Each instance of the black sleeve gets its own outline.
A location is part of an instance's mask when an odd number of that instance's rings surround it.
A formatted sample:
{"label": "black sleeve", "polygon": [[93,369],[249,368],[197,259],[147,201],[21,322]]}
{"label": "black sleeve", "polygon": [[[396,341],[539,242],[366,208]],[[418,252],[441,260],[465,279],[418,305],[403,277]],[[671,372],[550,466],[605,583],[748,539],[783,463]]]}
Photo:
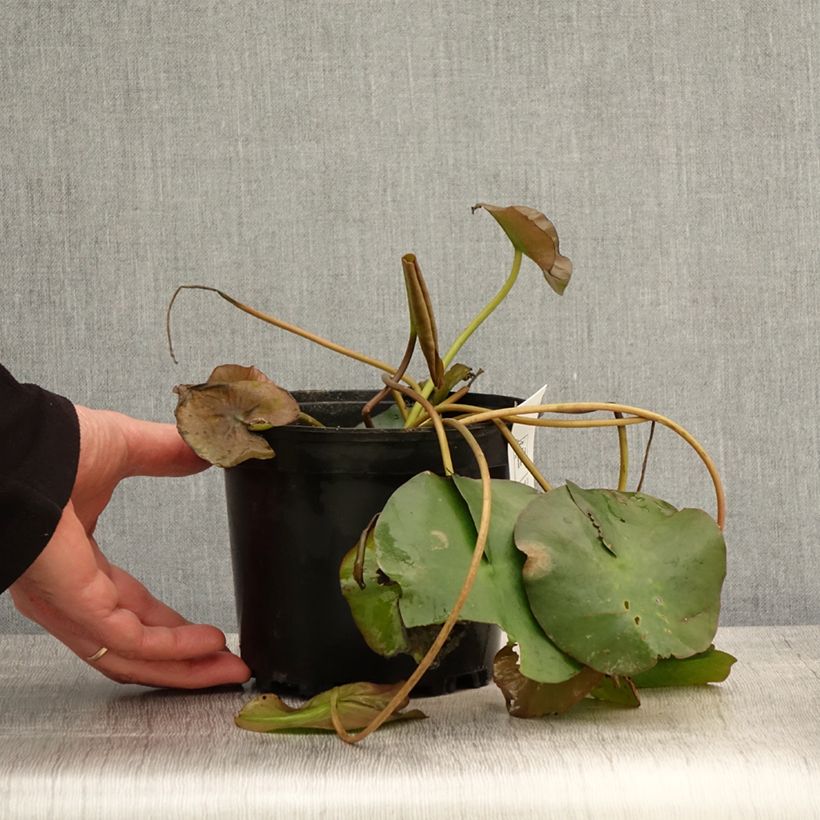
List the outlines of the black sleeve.
{"label": "black sleeve", "polygon": [[19,383],[0,365],[0,534],[0,592],[6,590],[33,562],[51,538],[73,488],[79,455],[79,425],[75,409],[68,400],[33,385]]}

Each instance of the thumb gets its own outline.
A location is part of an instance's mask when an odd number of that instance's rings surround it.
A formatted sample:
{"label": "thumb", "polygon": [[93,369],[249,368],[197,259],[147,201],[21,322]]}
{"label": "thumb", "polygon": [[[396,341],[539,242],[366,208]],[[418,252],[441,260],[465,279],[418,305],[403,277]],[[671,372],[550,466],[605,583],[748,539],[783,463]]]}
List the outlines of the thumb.
{"label": "thumb", "polygon": [[152,422],[121,416],[121,423],[127,446],[127,454],[125,469],[127,475],[154,476],[185,476],[200,472],[210,466],[208,462],[200,458],[181,437],[176,427],[172,424]]}

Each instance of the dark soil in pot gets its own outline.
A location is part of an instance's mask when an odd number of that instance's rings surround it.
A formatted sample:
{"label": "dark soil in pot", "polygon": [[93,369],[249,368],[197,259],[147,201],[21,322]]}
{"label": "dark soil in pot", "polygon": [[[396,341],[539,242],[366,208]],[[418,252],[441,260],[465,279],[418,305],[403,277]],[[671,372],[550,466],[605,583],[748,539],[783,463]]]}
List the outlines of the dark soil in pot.
{"label": "dark soil in pot", "polygon": [[[306,697],[336,685],[354,681],[393,682],[407,678],[416,665],[410,657],[385,659],[370,650],[359,634],[339,587],[338,571],[343,555],[356,543],[363,529],[396,489],[414,475],[425,470],[443,474],[439,448],[432,430],[353,429],[361,420],[361,407],[373,394],[365,391],[307,391],[293,393],[305,411],[329,426],[325,429],[298,425],[271,429],[264,434],[277,455],[270,461],[251,460],[225,471],[228,511],[242,657],[251,668],[260,689]],[[500,644],[501,633],[494,625],[459,624],[456,646],[417,684],[415,695],[431,695],[485,685],[491,677],[492,660]],[[493,478],[508,478],[507,443],[492,423],[472,428],[488,460]],[[455,430],[447,431],[457,473],[478,478],[478,470],[469,448]],[[470,403],[493,408],[514,405],[518,400],[502,396],[470,394]]]}

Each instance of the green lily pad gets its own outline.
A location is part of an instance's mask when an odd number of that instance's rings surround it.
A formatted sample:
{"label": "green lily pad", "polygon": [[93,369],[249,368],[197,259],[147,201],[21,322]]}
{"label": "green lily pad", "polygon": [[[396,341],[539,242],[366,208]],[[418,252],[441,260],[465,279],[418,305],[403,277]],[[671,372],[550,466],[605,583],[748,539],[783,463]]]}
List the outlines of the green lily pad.
{"label": "green lily pad", "polygon": [[341,589],[359,629],[371,649],[381,655],[389,657],[404,653],[411,654],[407,632],[398,609],[398,603],[401,593],[400,587],[380,570],[376,560],[373,530],[370,526],[366,536],[362,579],[364,586],[360,587],[353,574],[357,551],[356,545],[344,556],[340,569],[340,579]]}
{"label": "green lily pad", "polygon": [[[408,629],[442,623],[452,609],[464,580],[473,554],[477,533],[471,508],[480,516],[480,481],[460,478],[455,481],[423,472],[400,487],[387,502],[374,531],[377,568],[401,589],[398,604],[401,623]],[[515,482],[494,480],[492,484],[493,514],[490,536],[473,588],[461,613],[461,620],[497,624],[520,643],[525,672],[538,681],[559,682],[574,676],[581,667],[552,644],[531,614],[520,573],[523,558],[513,545],[512,532],[517,515],[536,495],[535,491]],[[374,641],[395,646],[398,642],[395,618],[383,608],[379,611],[380,627],[373,632],[386,632],[390,640],[374,636]],[[379,607],[396,604],[387,589],[372,592],[380,597]],[[343,578],[343,588],[355,595],[356,591]],[[368,631],[360,621],[359,626],[363,634]]]}
{"label": "green lily pad", "polygon": [[607,490],[585,490],[571,483],[536,498],[522,513],[515,528],[515,544],[527,557],[522,576],[533,614],[557,647],[586,665],[610,675],[633,676],[654,666],[661,657],[685,658],[707,650],[715,634],[726,565],[725,544],[719,528],[705,512],[692,509],[677,510],[665,502],[640,493],[623,493]]}
{"label": "green lily pad", "polygon": [[[274,694],[266,694],[255,698],[244,706],[235,718],[236,726],[252,731],[270,733],[278,732],[297,733],[321,731],[335,732],[331,717],[331,697],[335,692],[337,711],[343,726],[350,732],[364,727],[385,708],[402,684],[380,685],[367,682],[359,682],[345,685],[320,693],[298,708],[290,707]],[[386,722],[426,718],[425,714],[418,710],[399,712],[410,702],[406,698],[397,711]]]}
{"label": "green lily pad", "polygon": [[[446,619],[460,591],[475,545],[476,531],[468,510],[452,481],[426,472],[415,476],[395,491],[386,504],[375,527],[376,558],[382,571],[402,589],[399,606],[403,622],[409,627],[441,623]],[[463,620],[493,623],[497,620],[496,599],[489,584],[489,564],[485,557],[480,565],[476,582],[461,614]]]}
{"label": "green lily pad", "polygon": [[736,659],[730,654],[717,650],[712,646],[705,652],[683,659],[672,658],[659,660],[655,666],[647,671],[635,676],[634,683],[640,688],[703,685],[710,683],[718,683],[726,680]]}
{"label": "green lily pad", "polygon": [[[385,410],[377,414],[372,416],[373,427],[380,429],[392,429],[403,428],[404,424],[404,419],[398,407],[394,404]],[[358,429],[366,426],[363,421],[356,425]]]}
{"label": "green lily pad", "polygon": [[[554,683],[566,680],[579,672],[581,665],[557,648],[546,635],[532,613],[523,583],[522,572],[525,560],[523,554],[515,547],[513,534],[518,515],[540,494],[536,490],[518,482],[493,479],[490,531],[485,552],[489,566],[489,577],[496,595],[499,614],[498,624],[506,633],[510,641],[519,645],[521,674],[536,681]],[[476,530],[480,524],[482,501],[482,485],[480,480],[454,476],[455,485],[468,505]]]}
{"label": "green lily pad", "polygon": [[[373,528],[369,526],[366,536],[362,577],[364,586],[360,587],[354,576],[354,569],[358,545],[353,547],[344,557],[340,569],[341,590],[350,608],[353,619],[365,641],[372,650],[385,657],[393,657],[399,654],[408,654],[418,662],[422,659],[438,634],[440,628],[436,625],[407,628],[402,620],[398,604],[401,593],[399,585],[385,575],[377,563]],[[433,668],[455,647],[459,636],[456,629],[445,644],[434,663]]]}

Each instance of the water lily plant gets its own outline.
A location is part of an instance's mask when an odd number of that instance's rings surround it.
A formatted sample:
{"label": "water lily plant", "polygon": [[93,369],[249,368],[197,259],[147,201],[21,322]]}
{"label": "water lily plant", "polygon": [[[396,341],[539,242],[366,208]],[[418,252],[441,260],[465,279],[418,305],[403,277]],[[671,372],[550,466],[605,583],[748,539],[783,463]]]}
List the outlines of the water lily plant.
{"label": "water lily plant", "polygon": [[[362,740],[386,722],[423,716],[418,711],[402,712],[414,686],[447,647],[459,620],[499,625],[509,640],[495,658],[493,674],[512,716],[532,718],[564,713],[585,698],[638,707],[641,688],[718,683],[726,678],[735,659],[713,646],[726,567],[724,491],[715,465],[700,443],[679,424],[651,410],[610,402],[542,403],[489,410],[470,404],[470,388],[481,372],[455,360],[466,342],[516,284],[524,255],[538,265],[551,289],[561,296],[571,280],[572,264],[561,252],[553,223],[532,207],[480,204],[502,227],[513,246],[513,264],[502,287],[442,354],[432,303],[416,255],[401,258],[411,326],[404,354],[397,365],[360,353],[251,307],[220,290],[205,285],[183,285],[175,292],[168,310],[169,345],[171,308],[181,290],[209,290],[250,315],[377,369],[381,375],[380,389],[362,408],[363,427],[433,428],[439,444],[444,474],[420,473],[398,489],[348,552],[339,569],[340,585],[358,628],[371,649],[384,656],[411,655],[419,664],[406,681],[389,687],[363,682],[330,689],[296,709],[269,693],[250,701],[236,718],[238,726],[257,731],[328,730],[351,744]],[[322,425],[303,412],[291,395],[254,367],[222,365],[202,384],[176,386],[178,430],[197,453],[213,463],[228,468],[250,458],[275,458],[275,453],[258,432],[286,424]],[[616,487],[587,490],[571,482],[554,488],[508,429],[513,424],[566,428],[615,427],[621,463]],[[686,440],[704,465],[715,487],[715,519],[700,509],[681,509],[643,492],[646,455],[636,489],[627,490],[629,454],[627,427],[651,424],[649,443],[658,424]],[[470,428],[494,423],[531,475],[533,485],[491,478],[487,462]],[[478,466],[479,479],[463,477],[454,472],[446,431],[451,427],[466,440]],[[418,347],[426,363],[427,377],[417,381],[407,373]],[[376,412],[391,397],[390,409]]]}

